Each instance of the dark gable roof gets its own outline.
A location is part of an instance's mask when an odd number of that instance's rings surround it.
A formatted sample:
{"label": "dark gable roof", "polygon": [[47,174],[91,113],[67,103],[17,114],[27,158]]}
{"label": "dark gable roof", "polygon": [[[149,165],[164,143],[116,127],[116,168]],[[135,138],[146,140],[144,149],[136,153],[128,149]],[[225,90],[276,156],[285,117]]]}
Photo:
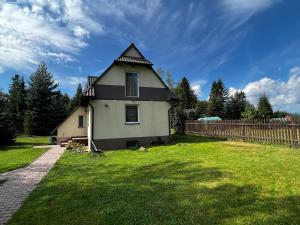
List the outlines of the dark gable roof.
{"label": "dark gable roof", "polygon": [[146,59],[145,59],[138,57],[126,56],[122,56],[115,60],[115,61],[120,63],[124,63],[139,64],[149,65],[152,66],[153,64],[149,61]]}

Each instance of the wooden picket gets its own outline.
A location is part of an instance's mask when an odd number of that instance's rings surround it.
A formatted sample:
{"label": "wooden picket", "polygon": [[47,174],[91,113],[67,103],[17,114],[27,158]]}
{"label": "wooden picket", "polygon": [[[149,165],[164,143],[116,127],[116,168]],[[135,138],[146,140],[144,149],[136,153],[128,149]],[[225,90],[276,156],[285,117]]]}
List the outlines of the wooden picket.
{"label": "wooden picket", "polygon": [[280,144],[284,144],[290,146],[300,146],[300,120],[295,121],[291,122],[284,121],[262,120],[234,120],[212,121],[205,121],[187,120],[184,124],[185,133],[189,134],[193,134],[209,136],[226,138],[231,139],[237,139],[245,141],[253,141],[258,142]]}

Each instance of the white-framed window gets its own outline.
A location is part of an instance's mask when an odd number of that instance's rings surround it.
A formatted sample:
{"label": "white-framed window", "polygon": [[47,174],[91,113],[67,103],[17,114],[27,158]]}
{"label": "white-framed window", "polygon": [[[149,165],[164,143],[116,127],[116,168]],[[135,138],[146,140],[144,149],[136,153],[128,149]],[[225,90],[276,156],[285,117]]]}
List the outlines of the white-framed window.
{"label": "white-framed window", "polygon": [[139,123],[139,110],[138,105],[126,105],[125,108],[125,120],[126,124],[135,124]]}
{"label": "white-framed window", "polygon": [[125,85],[125,96],[128,97],[137,97],[139,96],[138,79],[138,74],[135,72],[126,72]]}

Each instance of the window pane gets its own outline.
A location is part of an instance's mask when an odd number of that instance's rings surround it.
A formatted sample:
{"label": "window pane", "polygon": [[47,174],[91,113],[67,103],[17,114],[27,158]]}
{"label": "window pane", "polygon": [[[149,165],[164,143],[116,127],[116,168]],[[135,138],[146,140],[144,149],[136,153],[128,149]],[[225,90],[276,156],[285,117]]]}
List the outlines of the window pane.
{"label": "window pane", "polygon": [[138,106],[126,106],[126,122],[138,122]]}
{"label": "window pane", "polygon": [[79,116],[78,118],[79,122],[78,121],[79,124],[78,125],[79,127],[83,127],[83,116]]}
{"label": "window pane", "polygon": [[126,96],[138,96],[138,78],[136,73],[126,73]]}

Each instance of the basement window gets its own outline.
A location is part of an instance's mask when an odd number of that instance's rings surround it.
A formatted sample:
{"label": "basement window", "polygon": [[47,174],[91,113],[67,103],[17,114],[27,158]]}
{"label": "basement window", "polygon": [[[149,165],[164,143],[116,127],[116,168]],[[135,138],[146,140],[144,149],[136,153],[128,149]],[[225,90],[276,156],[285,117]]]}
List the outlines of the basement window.
{"label": "basement window", "polygon": [[126,143],[126,147],[129,148],[138,148],[139,144],[137,140],[132,140],[134,141],[127,141]]}
{"label": "basement window", "polygon": [[79,128],[83,128],[84,127],[83,122],[83,117],[84,116],[80,115],[78,117],[78,126]]}

